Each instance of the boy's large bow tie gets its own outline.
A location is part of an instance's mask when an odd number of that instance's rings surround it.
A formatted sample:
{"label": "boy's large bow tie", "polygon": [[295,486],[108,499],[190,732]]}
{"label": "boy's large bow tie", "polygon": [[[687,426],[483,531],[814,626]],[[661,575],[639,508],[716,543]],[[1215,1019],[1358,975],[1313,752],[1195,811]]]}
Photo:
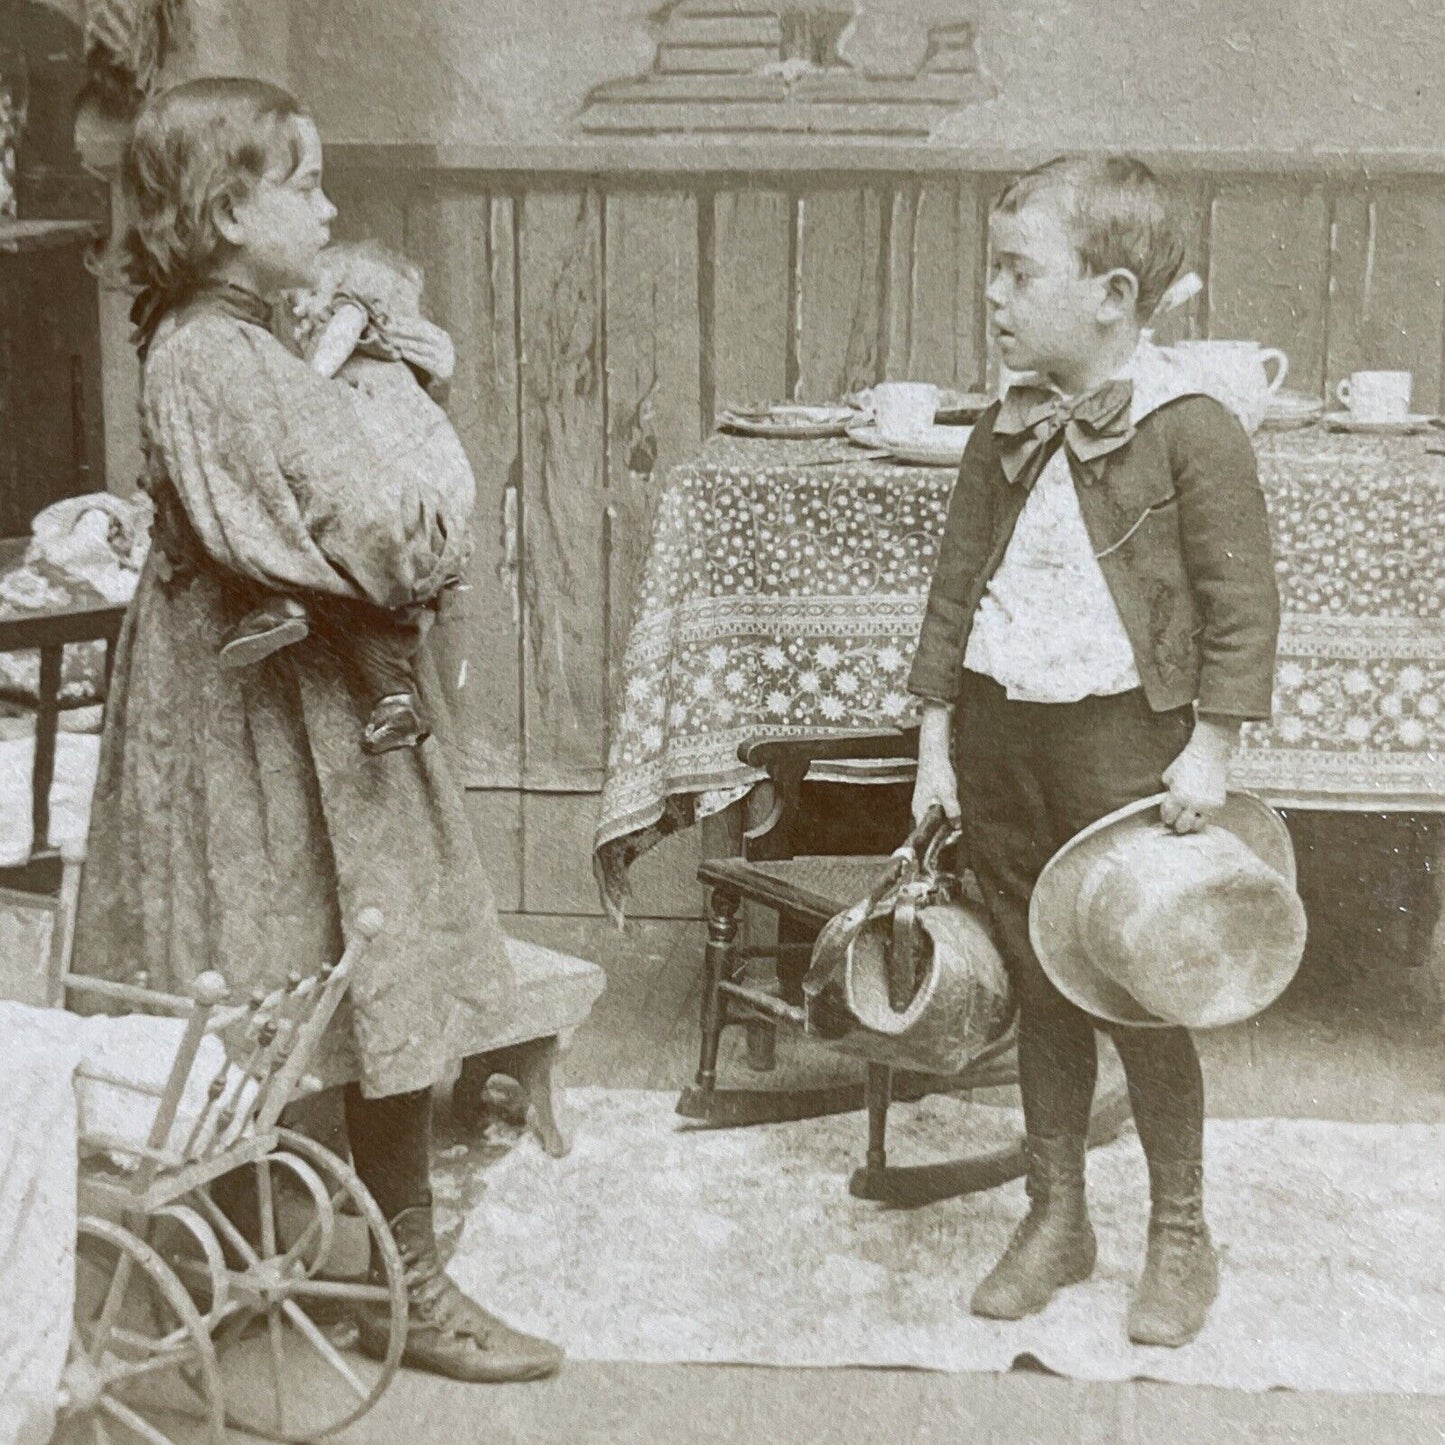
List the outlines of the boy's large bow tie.
{"label": "boy's large bow tie", "polygon": [[1012,386],[1005,397],[993,427],[999,446],[999,458],[1009,482],[1032,486],[1061,433],[1063,446],[1087,482],[1097,482],[1106,457],[1125,446],[1135,433],[1130,416],[1134,389],[1129,380],[1114,380],[1078,398],[1068,398],[1041,386]]}

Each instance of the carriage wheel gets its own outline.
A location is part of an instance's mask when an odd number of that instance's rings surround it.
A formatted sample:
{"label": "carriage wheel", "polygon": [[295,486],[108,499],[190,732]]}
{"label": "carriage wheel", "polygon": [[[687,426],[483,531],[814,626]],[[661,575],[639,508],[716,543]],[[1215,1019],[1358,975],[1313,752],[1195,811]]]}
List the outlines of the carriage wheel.
{"label": "carriage wheel", "polygon": [[124,1227],[104,1219],[83,1215],[77,1225],[75,1318],[61,1389],[56,1441],[88,1445],[171,1445],[171,1439],[141,1408],[176,1411],[205,1419],[209,1445],[225,1445],[220,1373],[207,1326],[175,1273],[154,1249]]}
{"label": "carriage wheel", "polygon": [[[239,1227],[203,1187],[186,1198],[216,1232],[228,1259],[228,1298],[223,1308],[210,1310],[227,1422],[263,1438],[291,1442],[311,1441],[343,1429],[364,1415],[387,1388],[399,1365],[406,1335],[407,1304],[401,1260],[383,1215],[352,1169],[332,1152],[304,1136],[278,1129],[278,1149],[253,1167],[258,1212],[254,1230]],[[379,1312],[390,1322],[386,1359],[376,1362],[348,1349],[352,1313],[363,1306]],[[194,1288],[205,1288],[209,1269],[193,1248],[188,1259],[176,1261],[179,1274]],[[379,1266],[380,1283],[368,1280],[368,1263]],[[364,1233],[364,1247],[347,1251],[344,1246]]]}

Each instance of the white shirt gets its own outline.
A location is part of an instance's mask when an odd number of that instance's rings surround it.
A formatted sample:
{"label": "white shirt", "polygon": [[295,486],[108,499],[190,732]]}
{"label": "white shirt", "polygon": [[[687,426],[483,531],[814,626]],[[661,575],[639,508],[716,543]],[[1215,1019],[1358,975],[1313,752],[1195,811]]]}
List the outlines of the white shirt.
{"label": "white shirt", "polygon": [[[1003,559],[977,607],[965,652],[964,667],[1000,682],[1011,700],[1045,703],[1064,703],[1126,692],[1142,686],[1132,648],[1087,531],[1063,447],[1050,458],[1030,492]],[[1135,384],[1130,416],[1133,424],[1172,399],[1201,391],[1195,372],[1149,342],[1143,341],[1118,376]]]}

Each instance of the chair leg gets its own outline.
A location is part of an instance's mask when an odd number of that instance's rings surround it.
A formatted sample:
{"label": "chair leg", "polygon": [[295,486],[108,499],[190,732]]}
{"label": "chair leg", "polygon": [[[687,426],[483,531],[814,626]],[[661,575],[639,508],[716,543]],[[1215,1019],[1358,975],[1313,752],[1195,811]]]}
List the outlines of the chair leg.
{"label": "chair leg", "polygon": [[696,1080],[697,1089],[704,1100],[709,1100],[716,1086],[718,1057],[721,1035],[727,1021],[725,1000],[719,992],[719,985],[731,979],[735,967],[734,948],[737,932],[737,916],[740,904],[739,895],[728,890],[713,888],[708,904],[708,938],[705,950],[705,974],[701,1016],[700,1060]]}
{"label": "chair leg", "polygon": [[850,1182],[850,1192],[860,1198],[877,1198],[886,1172],[886,1122],[892,1094],[892,1069],[885,1064],[869,1063],[867,1067],[865,1096],[868,1119],[868,1143],[865,1167],[855,1172]]}
{"label": "chair leg", "polygon": [[869,1064],[867,1072],[867,1104],[869,1135],[866,1163],[869,1170],[883,1170],[886,1166],[886,1123],[891,1097],[892,1071],[887,1065]]}

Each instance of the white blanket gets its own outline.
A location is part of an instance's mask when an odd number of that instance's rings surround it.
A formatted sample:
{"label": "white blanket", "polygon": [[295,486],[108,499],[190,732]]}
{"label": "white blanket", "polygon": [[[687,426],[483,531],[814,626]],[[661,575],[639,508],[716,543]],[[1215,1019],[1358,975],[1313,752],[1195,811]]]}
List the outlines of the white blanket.
{"label": "white blanket", "polygon": [[[90,808],[97,775],[100,735],[62,731],[57,737],[55,772],[50,795],[50,842],[57,847],[68,841],[84,841],[88,832]],[[32,775],[35,739],[32,732],[26,736],[0,738],[0,867],[16,866],[28,859],[32,844]]]}
{"label": "white blanket", "polygon": [[[1061,1291],[1044,1312],[1014,1323],[969,1316],[968,1294],[1000,1253],[1026,1206],[1022,1183],[916,1210],[886,1209],[849,1196],[846,1180],[861,1156],[867,1130],[858,1114],[736,1130],[696,1130],[677,1118],[671,1094],[576,1088],[568,1099],[578,1124],[576,1148],[565,1160],[550,1159],[528,1138],[488,1169],[449,1268],[459,1285],[515,1325],[559,1341],[574,1360],[1005,1371],[1023,1356],[1083,1381],[1144,1378],[1233,1389],[1445,1394],[1445,1125],[1351,1124],[1309,1119],[1209,1119],[1206,1136],[1208,1214],[1223,1256],[1221,1294],[1199,1339],[1178,1351],[1131,1346],[1124,1317],[1146,1245],[1147,1182],[1140,1145],[1132,1133],[1088,1156],[1090,1204],[1099,1241],[1099,1265],[1089,1283]],[[1015,1112],[955,1098],[937,1097],[889,1112],[889,1154],[895,1164],[927,1163],[1011,1142],[1022,1124]]]}
{"label": "white blanket", "polygon": [[[153,1086],[162,1084],[171,1070],[184,1021],[140,1016],[83,1018],[63,1011],[0,1001],[0,1190],[0,1441],[7,1445],[45,1445],[53,1433],[56,1393],[64,1366],[73,1312],[78,1161],[82,1137],[95,1132],[137,1143],[145,1143],[155,1119],[156,1100],[76,1077],[77,1068],[88,1068]],[[207,1086],[226,1059],[219,1040],[207,1038],[190,1076],[170,1139],[178,1147],[185,1143],[205,1102]]]}

